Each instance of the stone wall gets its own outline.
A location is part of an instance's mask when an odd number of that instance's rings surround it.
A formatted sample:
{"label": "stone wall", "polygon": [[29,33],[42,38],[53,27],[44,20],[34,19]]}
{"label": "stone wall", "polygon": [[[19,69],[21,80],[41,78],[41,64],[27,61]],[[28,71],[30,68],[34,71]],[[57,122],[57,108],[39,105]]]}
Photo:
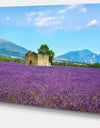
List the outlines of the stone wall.
{"label": "stone wall", "polygon": [[31,51],[30,51],[26,54],[25,59],[25,64],[28,65],[29,65],[30,59],[30,57]]}
{"label": "stone wall", "polygon": [[31,57],[31,61],[30,59],[31,65],[37,65],[38,63],[38,55],[37,54],[32,52]]}
{"label": "stone wall", "polygon": [[38,54],[38,66],[51,66],[51,65],[49,61],[49,56],[47,55]]}
{"label": "stone wall", "polygon": [[37,65],[38,61],[38,55],[34,52],[28,52],[28,54],[26,54],[26,56],[25,61],[26,65]]}
{"label": "stone wall", "polygon": [[49,56],[44,54],[38,54],[34,52],[29,51],[26,55],[25,60],[26,65],[31,65],[44,66],[51,66],[51,63],[49,61]]}

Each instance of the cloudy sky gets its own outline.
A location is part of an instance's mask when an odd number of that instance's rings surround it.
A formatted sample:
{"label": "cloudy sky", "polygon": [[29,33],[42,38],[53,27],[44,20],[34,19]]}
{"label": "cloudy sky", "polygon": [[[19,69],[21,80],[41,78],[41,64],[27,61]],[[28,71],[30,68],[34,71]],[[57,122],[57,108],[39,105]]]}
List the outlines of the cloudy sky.
{"label": "cloudy sky", "polygon": [[82,5],[62,5],[40,6],[20,7],[0,7],[0,39],[5,39],[13,42],[26,48],[27,49],[37,52],[37,50],[40,46],[42,44],[46,44],[54,51],[56,56],[66,53],[66,52],[78,50],[88,49],[98,54],[100,54],[100,4],[84,4],[86,5],[80,4]]}

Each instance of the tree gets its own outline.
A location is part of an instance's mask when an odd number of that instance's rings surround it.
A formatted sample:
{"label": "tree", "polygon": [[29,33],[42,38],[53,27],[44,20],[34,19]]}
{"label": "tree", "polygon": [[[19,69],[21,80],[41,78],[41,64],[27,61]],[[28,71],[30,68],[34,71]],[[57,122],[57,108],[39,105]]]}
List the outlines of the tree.
{"label": "tree", "polygon": [[49,50],[49,48],[45,43],[44,45],[42,44],[38,50],[38,53],[41,53],[41,51],[44,52]]}
{"label": "tree", "polygon": [[52,64],[53,59],[55,55],[55,53],[51,50],[49,48],[46,44],[42,44],[38,50],[38,53],[44,52],[44,54],[49,55],[49,60],[51,63]]}

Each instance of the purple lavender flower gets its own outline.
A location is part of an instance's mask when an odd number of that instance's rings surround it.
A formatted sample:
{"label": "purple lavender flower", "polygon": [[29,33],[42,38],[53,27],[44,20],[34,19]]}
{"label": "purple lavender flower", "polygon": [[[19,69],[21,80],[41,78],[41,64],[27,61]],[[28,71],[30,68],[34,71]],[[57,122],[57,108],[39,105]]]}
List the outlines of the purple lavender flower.
{"label": "purple lavender flower", "polygon": [[97,97],[100,97],[100,69],[92,68],[77,67],[57,66],[50,67],[32,66],[27,66],[23,63],[7,62],[0,62],[0,101],[3,102],[7,102],[21,104],[37,106],[54,108],[61,109],[65,109],[77,111],[91,112],[96,113],[100,113],[100,99]]}

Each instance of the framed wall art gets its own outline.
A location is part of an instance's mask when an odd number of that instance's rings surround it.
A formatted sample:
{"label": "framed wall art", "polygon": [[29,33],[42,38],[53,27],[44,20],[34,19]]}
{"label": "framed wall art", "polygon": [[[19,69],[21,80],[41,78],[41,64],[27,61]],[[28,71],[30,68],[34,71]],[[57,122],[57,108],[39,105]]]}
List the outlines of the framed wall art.
{"label": "framed wall art", "polygon": [[7,7],[0,7],[0,102],[3,102],[36,106],[58,109],[70,110],[84,112],[88,112],[100,114],[100,18],[99,14],[100,10],[100,4],[67,4],[65,5],[51,5],[29,6]]}

